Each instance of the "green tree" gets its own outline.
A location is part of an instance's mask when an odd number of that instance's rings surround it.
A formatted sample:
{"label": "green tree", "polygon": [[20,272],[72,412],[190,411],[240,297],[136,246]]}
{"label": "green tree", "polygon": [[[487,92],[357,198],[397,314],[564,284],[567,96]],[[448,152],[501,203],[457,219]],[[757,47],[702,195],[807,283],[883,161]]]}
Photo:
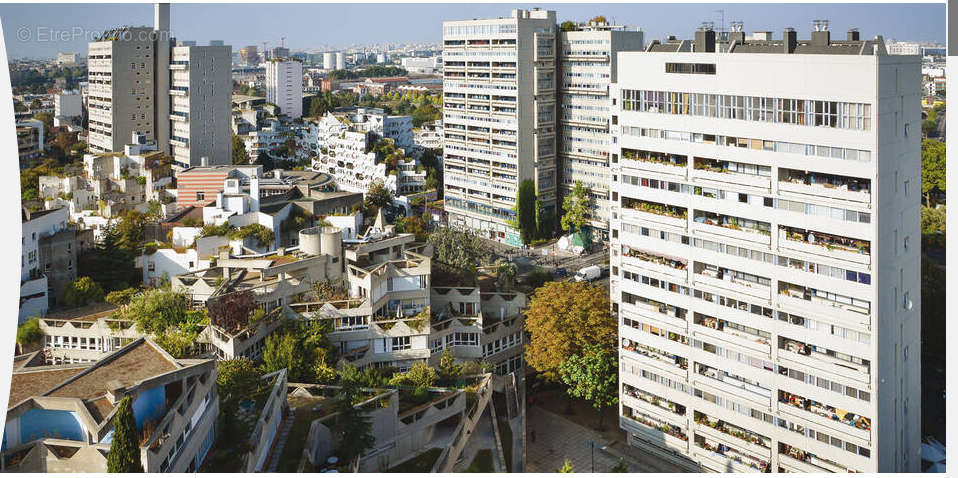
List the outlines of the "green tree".
{"label": "green tree", "polygon": [[945,248],[946,226],[946,210],[945,206],[941,206],[934,208],[922,206],[921,211],[922,245],[923,249],[930,247],[941,248]]}
{"label": "green tree", "polygon": [[187,310],[185,294],[164,289],[149,289],[131,298],[128,304],[120,308],[113,314],[114,318],[135,323],[140,332],[148,334],[160,334],[187,321],[191,317]]}
{"label": "green tree", "polygon": [[562,228],[573,233],[580,232],[587,222],[589,216],[590,200],[587,190],[580,181],[576,181],[573,190],[563,200],[563,210],[565,211],[561,219]]}
{"label": "green tree", "polygon": [[104,296],[104,292],[101,286],[89,277],[79,277],[68,284],[64,291],[63,301],[69,307],[77,307],[86,305],[91,303],[103,301]]}
{"label": "green tree", "polygon": [[132,407],[132,401],[129,396],[125,396],[118,405],[113,421],[113,440],[107,455],[107,473],[131,473],[144,471],[141,462],[137,427]]}
{"label": "green tree", "polygon": [[525,358],[527,363],[549,380],[559,379],[559,367],[571,357],[584,354],[588,346],[596,344],[610,351],[614,350],[616,333],[616,321],[610,311],[610,302],[608,292],[605,288],[590,285],[584,282],[548,282],[534,292],[526,312],[525,330],[531,334],[525,349]]}
{"label": "green tree", "polygon": [[44,133],[45,137],[49,137],[50,132],[53,128],[54,119],[52,113],[39,113],[34,115],[34,119],[41,121],[44,125]]}
{"label": "green tree", "polygon": [[299,346],[299,342],[293,334],[287,332],[282,334],[273,334],[266,338],[266,344],[263,354],[263,367],[265,372],[268,373],[282,369],[286,369],[289,377],[294,377],[299,378],[303,374],[304,360],[304,355]]}
{"label": "green tree", "polygon": [[557,470],[557,473],[575,473],[573,466],[570,460],[566,459],[565,459],[562,467]]}
{"label": "green tree", "polygon": [[537,230],[536,215],[536,195],[535,184],[531,179],[527,179],[521,182],[518,190],[515,208],[516,218],[513,226],[519,231],[521,240],[523,244],[528,244],[533,240]]}
{"label": "green tree", "polygon": [[392,203],[392,194],[390,190],[386,188],[384,182],[381,180],[377,180],[372,182],[365,196],[368,201],[377,208],[383,208]]}
{"label": "green tree", "polygon": [[497,263],[496,271],[497,271],[497,283],[499,290],[506,291],[512,290],[515,285],[515,281],[518,271],[516,264],[502,260]]}
{"label": "green tree", "polygon": [[438,373],[442,378],[447,379],[456,378],[461,376],[464,368],[459,364],[456,363],[456,359],[450,347],[446,347],[440,357],[439,369]]}
{"label": "green tree", "polygon": [[127,289],[118,290],[110,292],[105,296],[105,300],[109,303],[117,307],[119,307],[128,304],[136,293],[138,289],[132,288],[125,288]]}
{"label": "green tree", "polygon": [[351,463],[375,445],[375,438],[372,433],[372,424],[365,411],[354,406],[361,398],[361,384],[359,380],[360,375],[354,369],[348,373],[345,369],[340,382],[340,391],[333,404],[333,409],[337,414],[334,421],[333,434],[338,447],[340,458],[346,463]]}
{"label": "green tree", "polygon": [[931,192],[936,191],[945,192],[946,184],[946,144],[934,140],[924,139],[921,146],[922,156],[922,192],[925,198],[925,205],[931,208]]}
{"label": "green tree", "polygon": [[617,464],[610,469],[610,473],[628,473],[628,467],[625,462],[623,458],[619,457]]}
{"label": "green tree", "polygon": [[156,335],[155,342],[165,351],[175,358],[185,358],[189,356],[193,350],[199,331],[193,327],[177,327],[167,329]]}
{"label": "green tree", "polygon": [[561,23],[560,26],[561,31],[567,32],[571,31],[575,31],[579,30],[577,24],[573,21],[568,20]]}
{"label": "green tree", "polygon": [[436,370],[423,361],[418,361],[412,365],[406,375],[408,382],[417,388],[425,388],[432,387],[438,377]]}
{"label": "green tree", "polygon": [[428,242],[434,246],[433,259],[440,272],[457,277],[460,280],[472,284],[476,279],[477,264],[487,253],[485,245],[476,233],[470,230],[463,230],[441,227],[436,229],[428,236]]}
{"label": "green tree", "polygon": [[220,360],[216,362],[217,368],[217,390],[221,397],[226,398],[237,398],[241,396],[246,392],[255,388],[259,383],[261,378],[261,374],[254,362],[250,359],[245,357],[240,357],[229,360]]}
{"label": "green tree", "polygon": [[17,327],[17,343],[21,345],[21,346],[29,344],[38,344],[43,337],[43,334],[39,326],[39,319],[36,317],[32,317]]}
{"label": "green tree", "polygon": [[921,302],[922,354],[943,361],[946,355],[946,288],[946,279],[945,268],[926,255],[922,253],[921,266]]}
{"label": "green tree", "polygon": [[232,164],[237,165],[245,165],[250,163],[250,157],[246,149],[245,143],[242,137],[237,135],[232,135]]}
{"label": "green tree", "polygon": [[441,116],[441,111],[430,102],[423,102],[420,106],[415,109],[412,114],[414,127],[419,127],[423,124],[439,119]]}
{"label": "green tree", "polygon": [[603,409],[618,403],[617,355],[598,344],[587,345],[582,355],[572,355],[561,364],[559,368],[561,381],[568,386],[567,392],[571,397],[583,399],[589,401],[599,414],[598,430],[603,430]]}

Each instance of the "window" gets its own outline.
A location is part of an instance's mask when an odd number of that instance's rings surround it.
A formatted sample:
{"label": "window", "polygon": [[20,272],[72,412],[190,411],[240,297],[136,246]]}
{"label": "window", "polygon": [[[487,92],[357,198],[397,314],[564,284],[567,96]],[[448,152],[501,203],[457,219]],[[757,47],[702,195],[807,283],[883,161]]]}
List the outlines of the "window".
{"label": "window", "polygon": [[411,348],[409,335],[402,337],[397,337],[391,338],[391,351],[406,350]]}
{"label": "window", "polygon": [[197,201],[204,200],[205,198],[205,193],[201,191],[200,191],[196,193],[196,199]]}

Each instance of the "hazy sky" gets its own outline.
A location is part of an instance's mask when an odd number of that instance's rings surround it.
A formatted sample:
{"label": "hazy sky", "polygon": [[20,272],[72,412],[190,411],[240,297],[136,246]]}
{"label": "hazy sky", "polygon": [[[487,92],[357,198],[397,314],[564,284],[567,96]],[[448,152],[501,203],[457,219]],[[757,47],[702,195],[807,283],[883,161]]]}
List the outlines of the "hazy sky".
{"label": "hazy sky", "polygon": [[[388,42],[441,41],[441,21],[508,16],[512,8],[556,9],[559,20],[584,20],[600,14],[619,24],[641,27],[646,33],[646,41],[672,35],[689,39],[702,21],[721,22],[720,8],[725,10],[725,21],[742,20],[746,31],[771,30],[778,39],[786,26],[795,27],[800,39],[809,37],[813,19],[829,19],[833,36],[843,39],[848,28],[858,27],[864,39],[879,35],[900,40],[945,42],[945,4],[644,4],[382,4],[174,4],[171,9],[173,35],[180,40],[195,40],[202,45],[212,39],[223,40],[237,50],[244,45],[278,45],[281,36],[286,36],[286,46],[296,49]],[[0,4],[0,15],[8,58],[51,57],[58,52],[78,52],[85,55],[91,35],[109,28],[126,25],[152,25],[153,4]]]}

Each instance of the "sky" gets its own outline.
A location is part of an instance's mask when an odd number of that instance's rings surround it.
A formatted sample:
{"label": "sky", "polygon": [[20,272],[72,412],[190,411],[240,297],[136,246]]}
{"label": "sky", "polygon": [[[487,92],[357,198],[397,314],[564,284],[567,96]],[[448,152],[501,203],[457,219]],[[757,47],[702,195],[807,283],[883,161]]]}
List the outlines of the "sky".
{"label": "sky", "polygon": [[[351,4],[173,3],[171,7],[172,34],[179,40],[196,40],[201,46],[211,40],[222,40],[236,50],[245,45],[278,46],[281,36],[286,36],[285,45],[293,50],[391,42],[440,42],[442,21],[509,16],[512,8],[539,8],[556,10],[558,20],[584,21],[596,15],[603,15],[621,25],[642,27],[647,42],[674,34],[679,38],[691,38],[702,21],[713,21],[717,28],[721,23],[723,9],[726,24],[734,20],[744,21],[744,31],[772,31],[777,39],[785,27],[795,27],[800,39],[809,38],[813,19],[829,19],[833,37],[844,39],[847,29],[858,28],[863,38],[872,38],[877,35],[904,41],[945,42],[945,7],[944,3],[924,4],[757,4],[714,3],[706,4],[590,4],[586,3],[542,4],[467,4],[463,3],[395,4],[355,3]],[[49,58],[58,52],[87,53],[87,44],[98,31],[125,25],[152,25],[153,4],[0,4],[0,16],[8,58]]]}

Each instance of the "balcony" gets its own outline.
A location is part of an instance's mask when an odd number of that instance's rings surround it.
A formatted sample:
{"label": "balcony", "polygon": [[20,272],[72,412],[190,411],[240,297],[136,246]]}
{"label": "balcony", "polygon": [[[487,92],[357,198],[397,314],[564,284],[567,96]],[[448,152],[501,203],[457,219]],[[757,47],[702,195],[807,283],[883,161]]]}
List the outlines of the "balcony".
{"label": "balcony", "polygon": [[766,437],[753,433],[745,429],[708,416],[696,411],[695,421],[697,425],[696,431],[717,441],[727,443],[740,450],[755,454],[761,458],[771,458],[771,440]]}
{"label": "balcony", "polygon": [[[724,185],[733,184],[739,186],[749,186],[761,188],[765,190],[769,190],[771,186],[771,177],[762,175],[743,173],[736,171],[740,166],[744,168],[746,165],[726,161],[722,161],[704,158],[694,158],[694,168],[692,172],[692,178],[700,180],[721,183]],[[759,166],[747,165],[758,170]],[[729,169],[731,165],[736,169]]]}
{"label": "balcony", "polygon": [[672,306],[654,301],[637,301],[627,302],[623,300],[620,306],[620,310],[623,316],[636,317],[644,317],[653,320],[659,320],[663,322],[678,327],[683,328],[687,327],[685,311]]}
{"label": "balcony", "polygon": [[828,293],[819,291],[815,289],[779,282],[779,305],[802,312],[798,315],[818,315],[835,319],[841,322],[859,327],[863,326],[871,331],[870,308],[870,303],[863,301],[833,294],[834,298],[830,298]]}
{"label": "balcony", "polygon": [[189,62],[187,61],[171,61],[169,65],[169,70],[179,71],[183,71],[188,70]]}
{"label": "balcony", "polygon": [[694,441],[696,448],[701,451],[694,453],[702,460],[703,464],[717,472],[756,473],[764,473],[770,466],[768,461],[759,459],[743,452],[732,448],[719,441],[712,439],[700,434],[696,434]]}
{"label": "balcony", "polygon": [[858,384],[850,384],[863,389],[870,390],[870,370],[868,366],[856,364],[815,352],[805,353],[779,348],[777,352],[778,358],[785,361],[801,365],[803,369],[829,373],[847,379],[855,380]]}
{"label": "balcony", "polygon": [[187,96],[188,94],[188,88],[186,87],[171,87],[168,93],[172,96]]}
{"label": "balcony", "polygon": [[692,375],[693,383],[713,389],[723,395],[727,394],[760,406],[764,410],[771,411],[771,403],[772,391],[768,389],[752,384],[728,375],[721,371],[697,362],[698,371]]}
{"label": "balcony", "polygon": [[687,228],[687,223],[688,213],[686,208],[650,202],[623,197],[622,202],[623,208],[621,212],[623,220],[634,219],[669,225],[676,227]]}
{"label": "balcony", "polygon": [[813,473],[848,473],[847,469],[820,459],[812,454],[788,445],[784,443],[779,443],[779,452],[778,456],[779,464],[787,467],[798,472]]}
{"label": "balcony", "polygon": [[622,350],[627,352],[624,356],[643,364],[647,365],[674,375],[683,379],[687,379],[688,375],[688,361],[684,358],[650,347],[645,346],[627,339],[623,339],[623,343]]}
{"label": "balcony", "polygon": [[[765,285],[755,281],[746,280],[738,276],[741,274],[721,267],[717,270],[706,268],[702,268],[693,275],[693,282],[760,299],[766,302],[770,302],[771,298],[771,289],[769,285]],[[747,274],[740,275],[746,276],[758,278]]]}
{"label": "balcony", "polygon": [[688,280],[687,262],[683,260],[665,256],[648,253],[644,251],[630,248],[629,246],[623,246],[622,255],[623,257],[639,259],[630,263],[638,267],[649,271],[674,277],[679,279],[684,282]]}
{"label": "balcony", "polygon": [[865,441],[871,441],[871,427],[869,419],[828,405],[780,390],[779,395],[780,411],[790,414],[810,423],[815,423],[836,431],[841,432]]}
{"label": "balcony", "polygon": [[860,264],[870,265],[870,241],[858,240],[842,236],[827,234],[795,228],[785,227],[779,229],[779,247],[781,248],[809,254],[854,262]]}
{"label": "balcony", "polygon": [[697,338],[702,336],[726,342],[740,347],[759,352],[770,357],[771,349],[771,345],[768,339],[726,326],[727,322],[713,317],[703,316],[696,314],[695,322],[691,327],[692,335]]}
{"label": "balcony", "polygon": [[169,116],[169,119],[175,121],[188,122],[189,120],[189,115],[188,113],[178,112],[171,112]]}
{"label": "balcony", "polygon": [[687,168],[688,156],[622,148],[622,159],[636,162],[629,167],[638,167],[644,170],[686,177],[688,172]]}
{"label": "balcony", "polygon": [[780,192],[790,193],[805,196],[813,196],[819,198],[837,199],[857,202],[870,203],[871,199],[870,189],[871,181],[852,177],[801,171],[781,168],[779,172],[778,188]]}
{"label": "balcony", "polygon": [[688,437],[684,425],[676,425],[670,422],[639,412],[632,408],[627,406],[623,406],[623,414],[620,418],[620,423],[624,427],[651,442],[659,442],[663,441],[667,444],[677,448],[686,449],[687,447]]}
{"label": "balcony", "polygon": [[696,210],[692,224],[693,230],[726,237],[760,243],[766,245],[771,245],[770,224],[711,212]]}
{"label": "balcony", "polygon": [[187,138],[183,138],[175,136],[171,136],[170,139],[170,144],[177,145],[175,146],[188,147],[189,145],[189,141]]}

